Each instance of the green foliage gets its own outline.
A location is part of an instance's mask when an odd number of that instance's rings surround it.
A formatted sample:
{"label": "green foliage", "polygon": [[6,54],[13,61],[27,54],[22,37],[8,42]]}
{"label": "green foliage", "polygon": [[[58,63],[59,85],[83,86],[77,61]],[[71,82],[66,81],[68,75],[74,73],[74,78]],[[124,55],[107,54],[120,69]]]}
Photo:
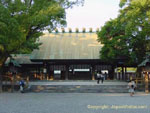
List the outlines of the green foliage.
{"label": "green foliage", "polygon": [[126,58],[127,58],[127,64],[138,63],[139,63],[144,59],[147,52],[150,51],[150,29],[150,4],[150,0],[121,0],[120,3],[120,7],[123,7],[121,8],[119,16],[115,19],[111,20],[107,22],[106,23],[102,28],[100,32],[98,32],[98,41],[105,45],[104,46],[102,49],[101,54],[101,58],[112,61],[117,58],[122,56]]}
{"label": "green foliage", "polygon": [[25,38],[25,37],[21,31],[21,28],[19,24],[16,19],[12,18],[8,9],[6,9],[1,3],[0,6],[0,15],[1,13],[0,20],[0,45],[2,49],[3,47],[3,52],[1,49],[2,54],[4,52],[11,52],[19,47],[17,46],[21,44],[24,42]]}
{"label": "green foliage", "polygon": [[127,0],[120,0],[120,2],[119,6],[122,7],[126,4]]}
{"label": "green foliage", "polygon": [[84,0],[77,0],[73,1],[65,0],[0,0],[0,54],[0,59],[3,57],[7,57],[11,55],[12,54],[25,53],[29,53],[33,51],[33,49],[37,49],[40,44],[37,40],[39,37],[43,35],[43,31],[51,29],[52,30],[59,26],[65,26],[66,24],[66,14],[65,10],[71,7],[76,4],[80,4]]}
{"label": "green foliage", "polygon": [[126,56],[126,58],[128,54],[129,54],[127,50],[129,48],[126,45],[126,41],[127,41],[126,37],[124,35],[124,25],[120,23],[118,19],[113,19],[115,20],[111,20],[106,23],[105,26],[103,26],[101,30],[98,34],[98,41],[102,43],[103,45],[104,43],[104,46],[100,52],[101,54],[101,58],[105,60],[107,60],[113,62],[113,59],[117,59],[115,58],[122,56]]}

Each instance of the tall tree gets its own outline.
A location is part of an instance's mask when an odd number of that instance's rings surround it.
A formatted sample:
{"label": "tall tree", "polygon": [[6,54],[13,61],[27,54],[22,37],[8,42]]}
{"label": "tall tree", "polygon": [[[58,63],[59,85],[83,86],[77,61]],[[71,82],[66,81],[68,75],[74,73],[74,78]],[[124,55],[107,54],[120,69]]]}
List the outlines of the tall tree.
{"label": "tall tree", "polygon": [[126,26],[126,34],[128,38],[129,36],[129,44],[131,51],[132,49],[131,55],[132,59],[136,59],[137,63],[141,63],[145,57],[146,55],[150,50],[150,44],[149,46],[150,40],[150,29],[149,31],[150,25],[150,0],[131,0],[129,1],[125,0],[121,0],[120,5],[122,7],[121,14],[123,22],[126,21],[128,21],[128,24]]}
{"label": "tall tree", "polygon": [[125,35],[125,30],[124,28],[125,24],[122,24],[118,18],[117,19],[111,20],[105,23],[105,26],[102,27],[100,32],[98,34],[98,41],[102,43],[103,44],[105,45],[103,46],[101,52],[100,50],[101,59],[108,61],[115,62],[115,59],[118,57],[123,57],[121,56],[128,57],[129,53],[128,48],[126,45],[127,43],[127,39]]}
{"label": "tall tree", "polygon": [[[66,24],[66,10],[74,5],[78,5],[82,3],[83,3],[84,0],[76,0],[72,1],[66,0],[0,0],[0,70],[2,73],[2,68],[6,60],[11,54],[26,53],[30,53],[33,49],[37,49],[40,44],[38,42],[37,44],[37,39],[42,35],[44,30],[48,30],[50,29],[52,30],[59,26],[65,26]],[[0,80],[0,92],[2,89],[2,83]],[[0,73],[0,78],[2,78],[2,76]]]}
{"label": "tall tree", "polygon": [[150,46],[149,44],[150,42],[150,29],[149,31],[150,25],[150,0],[121,0],[120,3],[120,8],[121,6],[120,13],[117,18],[109,21],[103,26],[101,30],[98,34],[98,40],[102,42],[104,45],[101,52],[101,58],[110,59],[114,59],[120,56],[124,56],[129,60],[125,63],[131,64],[134,63],[139,63],[143,60],[146,55],[146,54],[150,49],[149,50]]}

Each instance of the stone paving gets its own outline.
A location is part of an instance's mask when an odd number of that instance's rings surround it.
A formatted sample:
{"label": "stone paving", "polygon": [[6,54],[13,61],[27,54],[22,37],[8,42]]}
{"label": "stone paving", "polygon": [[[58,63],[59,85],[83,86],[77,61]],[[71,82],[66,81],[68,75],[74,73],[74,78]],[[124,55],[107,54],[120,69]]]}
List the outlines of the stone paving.
{"label": "stone paving", "polygon": [[0,113],[149,113],[150,111],[150,94],[140,93],[136,93],[134,97],[130,97],[128,93],[110,93],[112,94],[106,93],[108,94],[102,93],[23,93],[25,94],[17,93],[1,93],[0,96]]}

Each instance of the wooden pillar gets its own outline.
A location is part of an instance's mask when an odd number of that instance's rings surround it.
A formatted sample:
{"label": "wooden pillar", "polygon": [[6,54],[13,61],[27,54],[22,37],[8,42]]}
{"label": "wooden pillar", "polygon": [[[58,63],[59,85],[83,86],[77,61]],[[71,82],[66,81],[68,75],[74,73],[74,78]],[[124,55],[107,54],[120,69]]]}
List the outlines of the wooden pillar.
{"label": "wooden pillar", "polygon": [[26,81],[26,85],[29,86],[29,76],[27,76]]}
{"label": "wooden pillar", "polygon": [[15,80],[15,74],[12,74],[11,85],[11,92],[13,93],[14,92]]}
{"label": "wooden pillar", "polygon": [[109,78],[112,79],[114,78],[114,66],[112,66],[111,70],[109,72]]}
{"label": "wooden pillar", "polygon": [[125,67],[124,79],[127,80],[127,67]]}
{"label": "wooden pillar", "polygon": [[43,62],[43,71],[42,69],[43,73],[43,78],[42,76],[43,79],[41,80],[46,80],[47,78],[47,65],[49,65],[45,62]]}
{"label": "wooden pillar", "polygon": [[54,66],[53,65],[49,65],[49,74],[48,72],[49,76],[49,80],[54,80]]}
{"label": "wooden pillar", "polygon": [[49,75],[50,76],[49,80],[54,80],[54,70],[50,70]]}
{"label": "wooden pillar", "polygon": [[50,72],[50,68],[48,64],[47,67],[47,74],[46,79],[49,80],[50,78],[49,76]]}
{"label": "wooden pillar", "polygon": [[124,67],[122,65],[122,80],[124,80]]}
{"label": "wooden pillar", "polygon": [[65,78],[65,80],[68,80],[69,72],[69,65],[66,65]]}
{"label": "wooden pillar", "polygon": [[95,80],[95,66],[93,64],[92,69],[92,80]]}
{"label": "wooden pillar", "polygon": [[41,76],[40,66],[39,68],[38,66],[38,76]]}
{"label": "wooden pillar", "polygon": [[118,72],[118,80],[120,80],[120,76],[122,76],[120,74],[122,73]]}

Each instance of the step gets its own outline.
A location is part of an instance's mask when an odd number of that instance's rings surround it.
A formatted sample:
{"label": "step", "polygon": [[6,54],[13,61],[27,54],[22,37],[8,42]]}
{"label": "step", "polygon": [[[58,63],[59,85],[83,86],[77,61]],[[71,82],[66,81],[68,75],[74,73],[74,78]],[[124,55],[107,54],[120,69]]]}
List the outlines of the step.
{"label": "step", "polygon": [[49,93],[127,93],[128,91],[127,86],[125,85],[32,85],[30,89],[32,93],[33,92],[38,93],[42,92]]}

